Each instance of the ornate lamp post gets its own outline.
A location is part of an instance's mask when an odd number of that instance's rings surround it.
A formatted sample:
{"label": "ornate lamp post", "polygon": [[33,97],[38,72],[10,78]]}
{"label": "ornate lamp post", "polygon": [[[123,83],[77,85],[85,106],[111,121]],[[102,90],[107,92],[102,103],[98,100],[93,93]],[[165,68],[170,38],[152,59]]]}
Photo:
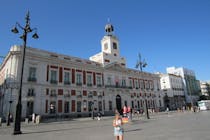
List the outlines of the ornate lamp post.
{"label": "ornate lamp post", "polygon": [[[139,55],[139,60],[137,60],[136,68],[138,69],[138,67],[141,73],[142,71],[142,69],[147,66],[147,63],[145,62],[145,58],[142,62],[141,58],[141,54],[139,52],[138,57]],[[146,113],[147,119],[150,119],[149,115],[147,101],[145,96],[144,99],[145,105],[144,110]]]}
{"label": "ornate lamp post", "polygon": [[14,33],[19,33],[18,28],[17,30],[17,25],[22,31],[23,29],[23,35],[19,37],[23,40],[23,47],[22,64],[21,68],[20,83],[18,96],[18,100],[16,108],[15,121],[14,126],[14,130],[13,134],[16,135],[16,134],[20,134],[22,133],[21,130],[21,115],[22,107],[21,103],[22,89],[23,73],[24,69],[25,53],[26,48],[27,38],[28,33],[32,33],[30,32],[35,31],[35,33],[31,36],[35,39],[39,38],[36,32],[37,30],[36,28],[32,29],[30,27],[30,22],[29,11],[26,15],[26,22],[24,27],[23,27],[18,23],[16,23],[16,25],[11,31]]}

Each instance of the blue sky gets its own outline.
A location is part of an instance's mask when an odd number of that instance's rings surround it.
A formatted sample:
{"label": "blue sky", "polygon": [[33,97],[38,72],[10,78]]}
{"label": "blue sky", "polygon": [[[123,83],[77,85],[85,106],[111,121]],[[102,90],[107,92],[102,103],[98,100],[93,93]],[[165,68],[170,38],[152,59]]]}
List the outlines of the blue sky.
{"label": "blue sky", "polygon": [[0,55],[6,55],[12,45],[16,44],[21,46],[22,42],[19,36],[11,33],[11,29],[17,21],[22,25],[24,25],[26,13],[29,9],[31,17],[31,27],[38,27],[39,40],[28,39],[28,46],[59,53],[83,58],[87,59],[101,50],[100,41],[105,34],[104,27],[109,17],[115,29],[115,35],[120,39],[120,45],[121,55],[127,59],[127,67],[134,68],[138,57],[138,52],[142,53],[142,57],[146,59],[148,66],[144,70],[148,72],[166,72],[166,67],[174,66],[179,67],[185,67],[195,71],[197,79],[202,80],[210,80],[210,4],[210,0],[123,0],[46,0],[38,0],[34,1],[26,0],[0,0]]}

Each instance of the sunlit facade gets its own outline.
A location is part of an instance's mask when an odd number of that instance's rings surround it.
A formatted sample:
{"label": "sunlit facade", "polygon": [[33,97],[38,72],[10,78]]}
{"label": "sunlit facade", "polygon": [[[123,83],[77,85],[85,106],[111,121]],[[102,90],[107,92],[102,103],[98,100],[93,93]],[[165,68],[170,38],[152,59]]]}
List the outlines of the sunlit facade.
{"label": "sunlit facade", "polygon": [[[70,56],[27,47],[26,52],[23,78],[22,95],[22,118],[27,117],[34,113],[41,115],[43,117],[57,116],[68,117],[90,116],[92,111],[96,112],[100,112],[105,115],[109,115],[114,113],[115,109],[121,110],[124,105],[129,106],[136,110],[144,109],[145,102],[147,102],[150,109],[158,110],[164,107],[163,99],[160,87],[160,79],[158,75],[153,74],[132,69],[126,67],[126,59],[120,56],[119,43],[117,38],[112,35],[112,31],[107,27],[107,33],[102,40],[102,50],[101,55],[95,55],[88,60]],[[22,47],[18,46],[13,46],[4,60],[0,69],[0,83],[1,87],[0,102],[0,115],[5,117],[10,111],[14,116],[17,101],[21,67]]]}

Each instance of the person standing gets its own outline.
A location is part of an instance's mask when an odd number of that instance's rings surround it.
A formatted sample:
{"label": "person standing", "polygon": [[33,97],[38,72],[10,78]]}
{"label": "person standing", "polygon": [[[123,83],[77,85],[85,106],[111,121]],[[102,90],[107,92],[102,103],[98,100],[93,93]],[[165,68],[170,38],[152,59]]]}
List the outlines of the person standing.
{"label": "person standing", "polygon": [[113,120],[114,134],[115,138],[116,136],[116,140],[123,140],[123,126],[122,128],[123,122],[121,118],[119,113],[116,113],[115,115],[115,119]]}
{"label": "person standing", "polygon": [[36,120],[35,119],[36,115],[35,117],[35,113],[33,113],[32,116],[32,121],[34,124]]}

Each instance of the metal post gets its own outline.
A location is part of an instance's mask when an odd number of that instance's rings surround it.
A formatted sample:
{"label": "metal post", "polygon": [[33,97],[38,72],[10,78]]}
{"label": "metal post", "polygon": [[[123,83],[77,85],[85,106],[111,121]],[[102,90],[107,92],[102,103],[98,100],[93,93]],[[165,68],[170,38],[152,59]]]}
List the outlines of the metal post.
{"label": "metal post", "polygon": [[[29,12],[28,12],[25,19],[26,19],[26,22],[25,27],[22,27],[20,24],[16,23],[16,25],[18,25],[23,31],[23,35],[20,37],[23,41],[23,45],[22,60],[21,71],[20,78],[20,82],[18,95],[18,99],[16,108],[15,121],[14,126],[14,130],[13,134],[16,135],[16,134],[20,134],[22,133],[21,130],[21,118],[22,106],[21,102],[22,94],[22,90],[23,74],[24,70],[25,56],[27,40],[27,34],[33,31],[34,30],[36,30],[36,28],[32,29],[30,27],[30,23]],[[18,33],[18,31],[16,27],[11,31],[14,33]],[[32,37],[36,39],[38,38],[38,35],[35,33]]]}
{"label": "metal post", "polygon": [[[142,69],[147,66],[147,64],[144,59],[142,62],[141,58],[141,54],[139,52],[138,57],[139,55],[139,60],[137,60],[136,68],[139,68],[140,72],[142,72]],[[148,110],[146,97],[144,97],[145,104],[144,111],[145,113],[146,111],[146,115],[147,119],[150,119]]]}
{"label": "metal post", "polygon": [[146,112],[147,119],[150,119],[148,109],[147,100],[145,98],[145,102]]}

